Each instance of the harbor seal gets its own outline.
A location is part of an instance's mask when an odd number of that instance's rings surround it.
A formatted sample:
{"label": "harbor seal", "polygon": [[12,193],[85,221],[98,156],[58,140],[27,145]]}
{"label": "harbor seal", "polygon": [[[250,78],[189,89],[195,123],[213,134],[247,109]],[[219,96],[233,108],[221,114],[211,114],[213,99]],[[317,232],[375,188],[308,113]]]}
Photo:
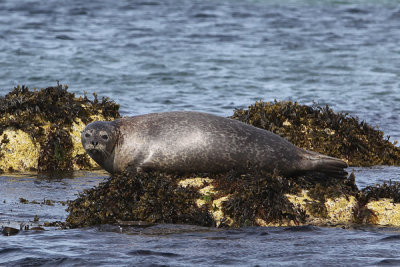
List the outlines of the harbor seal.
{"label": "harbor seal", "polygon": [[128,166],[136,168],[140,171],[154,170],[175,173],[220,173],[232,170],[243,173],[256,169],[272,172],[276,171],[283,175],[296,175],[311,171],[334,174],[343,173],[347,165],[344,161],[306,150],[297,147],[283,138],[271,132],[231,119],[205,113],[185,111],[155,113],[118,119],[110,122],[98,121],[88,124],[81,135],[83,147],[92,158],[103,168],[112,174],[124,171]]}

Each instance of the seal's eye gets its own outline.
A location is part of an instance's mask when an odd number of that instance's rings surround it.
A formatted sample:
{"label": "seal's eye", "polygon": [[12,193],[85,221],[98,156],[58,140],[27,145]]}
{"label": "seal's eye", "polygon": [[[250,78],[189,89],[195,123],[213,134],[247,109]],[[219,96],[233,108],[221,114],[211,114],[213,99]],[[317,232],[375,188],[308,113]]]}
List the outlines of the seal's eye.
{"label": "seal's eye", "polygon": [[87,138],[91,136],[90,135],[89,133],[85,133],[85,137]]}
{"label": "seal's eye", "polygon": [[102,139],[107,140],[108,139],[108,135],[102,135],[102,137],[101,135]]}

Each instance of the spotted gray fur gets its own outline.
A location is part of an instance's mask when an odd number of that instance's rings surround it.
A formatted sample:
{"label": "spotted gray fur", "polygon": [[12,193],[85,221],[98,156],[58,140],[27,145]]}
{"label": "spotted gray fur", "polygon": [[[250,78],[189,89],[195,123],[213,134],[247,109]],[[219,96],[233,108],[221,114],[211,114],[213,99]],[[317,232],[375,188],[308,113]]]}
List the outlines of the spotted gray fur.
{"label": "spotted gray fur", "polygon": [[309,171],[315,171],[333,173],[342,171],[348,165],[341,160],[298,148],[286,140],[271,132],[248,125],[235,120],[204,113],[182,111],[178,112],[155,113],[119,119],[111,122],[105,122],[99,121],[89,124],[82,133],[82,142],[83,146],[90,156],[102,167],[110,173],[121,172],[129,166],[133,166],[142,171],[155,170],[177,173],[216,173],[228,171],[232,169],[243,173],[253,169],[258,169],[272,172],[276,171],[285,175],[294,175]]}

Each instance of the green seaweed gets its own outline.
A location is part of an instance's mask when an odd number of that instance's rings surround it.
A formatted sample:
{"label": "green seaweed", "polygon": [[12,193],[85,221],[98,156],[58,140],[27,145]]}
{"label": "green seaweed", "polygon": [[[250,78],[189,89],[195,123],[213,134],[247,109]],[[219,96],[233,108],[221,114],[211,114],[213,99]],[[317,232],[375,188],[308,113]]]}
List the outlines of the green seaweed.
{"label": "green seaweed", "polygon": [[44,171],[67,170],[71,170],[73,165],[71,151],[72,153],[73,146],[71,138],[68,132],[63,129],[53,126],[48,129],[45,141],[42,143],[38,161],[38,171]]}

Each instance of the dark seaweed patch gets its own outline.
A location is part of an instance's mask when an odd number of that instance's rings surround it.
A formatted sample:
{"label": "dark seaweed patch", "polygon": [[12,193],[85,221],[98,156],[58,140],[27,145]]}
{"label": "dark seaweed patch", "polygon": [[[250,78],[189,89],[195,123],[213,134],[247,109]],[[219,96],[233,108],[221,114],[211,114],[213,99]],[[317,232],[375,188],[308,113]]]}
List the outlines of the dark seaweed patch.
{"label": "dark seaweed patch", "polygon": [[190,187],[185,188],[178,185],[176,176],[153,172],[149,173],[137,173],[134,171],[128,171],[123,174],[110,177],[107,181],[92,189],[86,190],[75,200],[70,202],[67,211],[71,212],[67,219],[67,223],[72,227],[80,227],[99,224],[110,223],[115,223],[119,220],[126,221],[141,221],[153,223],[168,223],[193,224],[205,226],[209,226],[213,224],[212,219],[206,208],[198,208],[194,201],[201,196],[194,188]]}
{"label": "dark seaweed patch", "polygon": [[371,210],[367,208],[367,204],[372,201],[376,201],[382,198],[387,198],[391,199],[395,203],[400,203],[400,182],[393,182],[390,180],[389,182],[385,182],[382,184],[377,184],[374,186],[368,186],[358,192],[357,197],[358,202],[356,206],[353,211],[354,215],[354,222],[358,224],[375,224],[377,221],[377,215]]}
{"label": "dark seaweed patch", "polygon": [[[223,213],[234,220],[234,227],[257,225],[257,219],[262,219],[268,223],[287,223],[291,221],[297,224],[304,224],[307,220],[307,216],[304,210],[294,205],[287,199],[286,194],[297,194],[303,189],[308,189],[317,200],[319,207],[314,203],[314,212],[316,217],[326,217],[326,210],[320,209],[328,197],[347,195],[354,195],[358,192],[353,178],[333,179],[324,180],[317,184],[307,181],[307,177],[282,177],[275,174],[255,172],[248,174],[239,174],[233,171],[223,174],[207,176],[213,179],[211,183],[217,192],[215,195],[207,195],[206,206],[200,208],[195,204],[196,199],[202,197],[195,188],[189,187],[184,188],[177,184],[179,176],[155,172],[147,173],[138,173],[131,171],[120,175],[115,175],[105,182],[94,188],[83,192],[76,200],[69,202],[67,223],[72,227],[81,227],[91,225],[109,223],[115,223],[119,220],[126,221],[141,221],[153,223],[182,223],[209,226],[215,223],[210,215],[208,210],[217,208],[211,206],[213,200],[224,196],[230,195],[229,199],[221,204]],[[197,177],[200,175],[193,175],[189,177]],[[219,222],[223,227],[225,222]]]}
{"label": "dark seaweed patch", "polygon": [[236,223],[240,226],[247,225],[256,225],[256,219],[260,218],[269,223],[279,223],[291,221],[297,224],[305,223],[307,218],[304,210],[294,206],[287,198],[285,194],[298,194],[302,190],[308,190],[309,194],[314,200],[307,204],[307,209],[315,217],[325,218],[327,215],[325,204],[326,199],[338,197],[343,195],[348,196],[357,194],[358,190],[356,186],[353,174],[348,177],[339,178],[331,177],[327,177],[323,174],[319,175],[314,173],[297,177],[282,177],[274,174],[254,172],[250,174],[240,175],[231,172],[227,174],[215,177],[214,184],[217,190],[223,195],[231,194],[229,201],[225,202],[223,206],[223,210],[225,214],[233,218]]}
{"label": "dark seaweed patch", "polygon": [[293,221],[296,223],[301,223],[305,222],[306,218],[305,212],[295,206],[286,198],[285,194],[290,193],[297,193],[298,189],[292,181],[273,174],[256,172],[249,174],[239,174],[232,171],[224,175],[220,175],[217,177],[212,177],[215,179],[213,183],[216,189],[223,196],[230,194],[229,200],[223,203],[222,207],[224,214],[230,217],[234,220],[234,226],[248,226],[257,225],[256,221],[257,217],[269,223]]}
{"label": "dark seaweed patch", "polygon": [[366,203],[372,200],[378,200],[381,198],[388,198],[393,199],[394,204],[395,203],[400,203],[400,183],[398,182],[392,182],[390,179],[389,182],[385,182],[382,184],[378,184],[374,186],[368,186],[365,188],[361,190],[359,197],[360,201],[364,203]]}

